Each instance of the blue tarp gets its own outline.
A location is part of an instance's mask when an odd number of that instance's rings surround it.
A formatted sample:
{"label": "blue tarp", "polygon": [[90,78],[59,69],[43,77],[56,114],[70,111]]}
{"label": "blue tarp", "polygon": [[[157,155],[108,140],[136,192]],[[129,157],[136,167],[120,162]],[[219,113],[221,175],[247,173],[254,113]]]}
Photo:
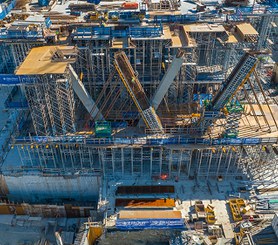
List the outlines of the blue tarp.
{"label": "blue tarp", "polygon": [[18,85],[23,84],[30,83],[34,82],[34,78],[27,76],[23,76],[25,75],[20,76],[12,74],[0,74],[0,85],[9,85],[13,86],[14,85]]}
{"label": "blue tarp", "polygon": [[132,230],[151,229],[184,229],[185,227],[184,223],[184,219],[118,219],[116,222],[116,228],[122,230]]}

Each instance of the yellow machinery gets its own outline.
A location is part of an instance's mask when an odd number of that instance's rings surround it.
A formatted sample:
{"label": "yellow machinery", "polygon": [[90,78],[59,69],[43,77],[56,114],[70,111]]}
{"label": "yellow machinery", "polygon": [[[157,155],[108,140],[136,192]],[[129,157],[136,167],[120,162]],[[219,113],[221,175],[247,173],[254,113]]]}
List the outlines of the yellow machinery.
{"label": "yellow machinery", "polygon": [[195,206],[194,204],[195,211],[197,215],[198,218],[205,218],[206,214],[205,209],[205,207],[202,201],[198,200],[200,201],[195,201]]}
{"label": "yellow machinery", "polygon": [[103,230],[102,226],[98,224],[94,224],[93,222],[89,222],[88,225],[89,226],[88,233],[86,238],[87,240],[87,244],[91,245],[95,244],[96,240],[102,235],[103,231]]}
{"label": "yellow machinery", "polygon": [[214,209],[215,208],[210,205],[209,205],[205,208],[206,216],[206,220],[207,224],[214,224],[216,221],[214,210]]}
{"label": "yellow machinery", "polygon": [[90,12],[88,14],[88,19],[92,21],[98,21],[99,20],[101,15],[98,13],[100,12],[94,11]]}
{"label": "yellow machinery", "polygon": [[234,198],[236,199],[231,199],[229,200],[229,204],[232,214],[233,220],[236,221],[241,221],[243,219],[241,214],[241,210],[245,208],[246,205],[245,204],[244,200],[241,198]]}
{"label": "yellow machinery", "polygon": [[252,227],[252,223],[249,221],[245,221],[240,224],[240,231],[234,233],[235,243],[236,245],[245,244],[243,241],[244,238],[247,237],[248,243],[249,244],[255,244],[254,242],[251,234],[250,231]]}

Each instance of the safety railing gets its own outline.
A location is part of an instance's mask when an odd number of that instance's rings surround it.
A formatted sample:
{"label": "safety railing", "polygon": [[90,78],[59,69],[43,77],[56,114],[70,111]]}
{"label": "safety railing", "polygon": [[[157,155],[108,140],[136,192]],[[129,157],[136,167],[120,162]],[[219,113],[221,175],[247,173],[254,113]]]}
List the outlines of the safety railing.
{"label": "safety railing", "polygon": [[209,146],[225,145],[229,146],[230,145],[257,145],[276,144],[278,141],[278,137],[254,138],[237,138],[233,139],[227,138],[215,139],[191,138],[180,136],[166,138],[158,137],[150,138],[146,136],[142,137],[122,138],[113,137],[109,138],[94,138],[94,136],[87,136],[83,135],[81,136],[56,136],[58,137],[45,136],[23,137],[14,139],[13,144],[19,145],[22,144],[43,144],[41,145],[50,144],[80,144],[100,146],[105,145],[150,145],[154,146],[169,145],[211,145]]}

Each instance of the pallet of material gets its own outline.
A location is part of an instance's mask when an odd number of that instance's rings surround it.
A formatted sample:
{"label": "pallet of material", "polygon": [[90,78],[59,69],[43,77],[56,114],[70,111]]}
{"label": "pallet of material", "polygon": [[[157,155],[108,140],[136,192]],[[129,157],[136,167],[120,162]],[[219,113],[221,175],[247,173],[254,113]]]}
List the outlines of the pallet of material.
{"label": "pallet of material", "polygon": [[172,208],[175,206],[175,202],[174,199],[162,199],[146,198],[142,198],[140,199],[116,199],[115,205],[116,207],[135,208]]}
{"label": "pallet of material", "polygon": [[144,212],[140,211],[128,210],[130,211],[125,210],[121,210],[119,214],[119,219],[181,219],[182,217],[181,213],[180,211],[160,210],[151,211],[149,210],[144,210]]}

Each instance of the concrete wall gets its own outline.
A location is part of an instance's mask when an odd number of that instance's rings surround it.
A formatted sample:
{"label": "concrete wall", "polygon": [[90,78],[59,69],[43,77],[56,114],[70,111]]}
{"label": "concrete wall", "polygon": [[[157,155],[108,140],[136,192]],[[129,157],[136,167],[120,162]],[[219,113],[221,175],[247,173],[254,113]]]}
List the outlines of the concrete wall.
{"label": "concrete wall", "polygon": [[97,202],[98,198],[99,189],[101,180],[100,177],[94,176],[85,176],[77,175],[69,176],[52,176],[28,175],[18,176],[20,177],[12,176],[5,176],[6,185],[9,191],[8,197],[10,201],[19,202],[23,202],[45,204],[54,204],[73,203],[77,203],[90,204],[94,202]]}

